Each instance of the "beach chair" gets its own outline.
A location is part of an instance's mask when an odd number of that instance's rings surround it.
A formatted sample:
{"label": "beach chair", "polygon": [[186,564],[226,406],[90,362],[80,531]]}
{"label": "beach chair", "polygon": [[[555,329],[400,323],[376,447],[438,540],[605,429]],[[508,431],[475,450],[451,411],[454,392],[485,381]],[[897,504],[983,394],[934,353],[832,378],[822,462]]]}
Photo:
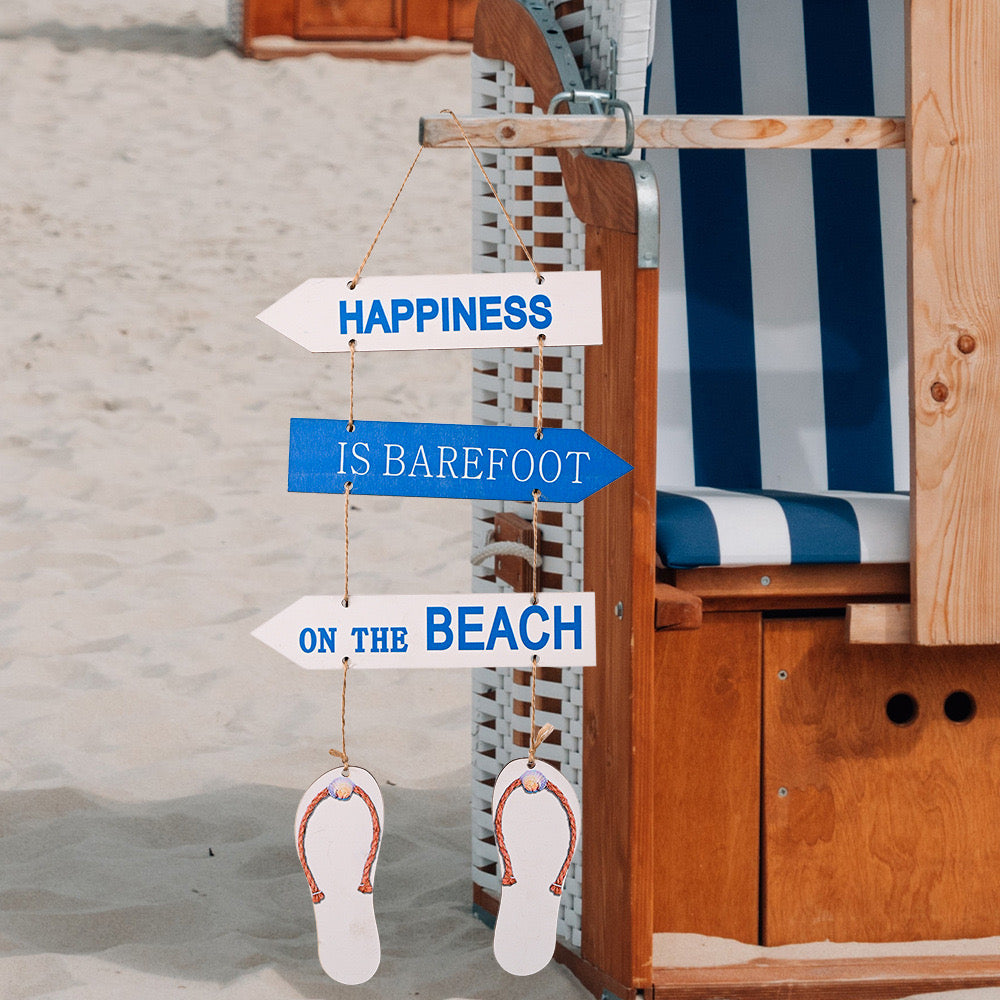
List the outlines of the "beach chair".
{"label": "beach chair", "polygon": [[[567,882],[559,956],[597,996],[893,996],[1000,982],[999,942],[947,943],[1000,935],[994,888],[1000,853],[1000,699],[993,680],[1000,641],[1000,528],[995,485],[998,394],[984,354],[997,337],[999,148],[989,126],[1000,91],[996,12],[987,0],[709,0],[549,5],[537,0],[480,0],[474,45],[474,91],[479,109],[545,114],[553,100],[586,114],[574,90],[610,90],[640,111],[688,116],[676,148],[630,158],[577,149],[498,150],[483,157],[541,264],[602,270],[604,345],[545,357],[546,413],[584,428],[635,468],[577,510],[545,508],[545,585],[597,592],[599,666],[546,679],[542,716],[561,730],[546,754],[574,779],[583,803],[583,858]],[[475,901],[484,913],[495,909],[496,875],[481,801],[492,774],[526,740],[526,676],[482,671],[474,678]],[[476,418],[493,422],[529,421],[536,359],[530,352],[494,352],[476,358]],[[479,188],[474,229],[476,264],[486,270],[527,267]],[[706,939],[767,947],[750,960],[702,964],[684,949],[706,949]],[[869,943],[863,954],[807,948],[791,957],[777,946],[825,941]],[[476,544],[485,542],[501,506],[476,508]],[[906,150],[898,126],[884,115],[906,116]],[[855,120],[837,133],[828,116]],[[502,586],[484,571],[479,586]]]}

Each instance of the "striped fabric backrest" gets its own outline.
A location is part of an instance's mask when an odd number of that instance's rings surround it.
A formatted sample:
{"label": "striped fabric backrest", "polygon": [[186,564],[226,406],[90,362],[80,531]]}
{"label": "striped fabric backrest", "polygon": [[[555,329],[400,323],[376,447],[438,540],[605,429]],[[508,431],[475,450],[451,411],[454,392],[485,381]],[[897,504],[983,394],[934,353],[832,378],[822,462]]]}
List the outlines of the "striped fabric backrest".
{"label": "striped fabric backrest", "polygon": [[[735,489],[850,490],[885,492],[908,489],[905,231],[905,159],[902,151],[684,150],[647,152],[660,184],[661,216],[658,485],[669,489],[696,485]],[[904,106],[903,0],[659,0],[647,106],[648,113],[900,115]]]}

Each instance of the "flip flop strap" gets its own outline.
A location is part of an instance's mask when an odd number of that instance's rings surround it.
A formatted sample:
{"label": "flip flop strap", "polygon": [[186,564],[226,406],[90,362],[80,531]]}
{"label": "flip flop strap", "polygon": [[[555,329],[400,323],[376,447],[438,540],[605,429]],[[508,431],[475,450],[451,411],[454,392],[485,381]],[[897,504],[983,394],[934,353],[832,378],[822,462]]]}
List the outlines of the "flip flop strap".
{"label": "flip flop strap", "polygon": [[312,874],[305,855],[304,840],[308,821],[316,807],[323,799],[329,796],[328,788],[323,788],[310,803],[305,812],[300,823],[297,840],[298,857],[311,891],[313,904],[317,904],[324,899],[324,894],[318,887]]}
{"label": "flip flop strap", "polygon": [[[564,882],[575,850],[578,833],[576,819],[565,794],[550,781],[545,788],[552,792],[560,803],[567,817],[570,834],[569,846],[562,866],[556,879],[549,887],[553,895],[561,895]],[[502,831],[502,813],[507,800],[514,790],[522,784],[519,777],[508,786],[499,800],[494,820],[494,829],[497,848],[503,864],[502,886],[516,884],[511,860]]]}
{"label": "flip flop strap", "polygon": [[369,852],[362,874],[362,879],[358,891],[364,893],[372,893],[371,872],[378,852],[381,833],[381,828],[376,808],[372,800],[364,790],[355,785],[353,793],[358,795],[368,807],[371,817],[373,834]]}
{"label": "flip flop strap", "polygon": [[[380,845],[381,827],[376,808],[370,796],[362,789],[355,785],[351,795],[357,794],[368,807],[372,822],[373,834],[370,849],[363,869],[361,882],[358,888],[359,892],[368,894],[372,893],[371,872]],[[297,840],[298,857],[311,891],[313,904],[317,904],[325,898],[325,894],[319,889],[306,859],[304,842],[308,822],[318,804],[325,798],[329,797],[328,788],[323,788],[310,803],[303,815],[299,828]]]}
{"label": "flip flop strap", "polygon": [[561,895],[564,880],[567,874],[575,850],[578,833],[576,820],[571,807],[564,793],[550,781],[546,787],[557,797],[567,817],[570,833],[570,840],[565,860],[557,878],[550,887],[550,891],[556,895]]}
{"label": "flip flop strap", "polygon": [[503,870],[502,885],[512,885],[516,883],[512,870],[512,865],[509,853],[506,846],[502,831],[502,814],[506,801],[515,789],[521,786],[521,781],[519,777],[507,787],[500,799],[494,818],[494,825],[496,845],[503,864]]}

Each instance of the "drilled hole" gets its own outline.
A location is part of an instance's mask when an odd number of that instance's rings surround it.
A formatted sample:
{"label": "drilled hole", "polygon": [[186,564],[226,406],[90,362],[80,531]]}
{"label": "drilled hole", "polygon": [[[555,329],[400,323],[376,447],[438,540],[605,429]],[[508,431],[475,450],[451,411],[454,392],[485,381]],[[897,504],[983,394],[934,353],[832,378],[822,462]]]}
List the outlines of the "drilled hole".
{"label": "drilled hole", "polygon": [[908,693],[902,692],[892,695],[887,701],[885,709],[887,717],[895,726],[908,726],[916,719],[918,712],[918,705],[916,699]]}
{"label": "drilled hole", "polygon": [[957,690],[947,696],[944,703],[944,711],[947,718],[954,723],[965,723],[971,720],[976,712],[976,705],[975,700],[969,692]]}

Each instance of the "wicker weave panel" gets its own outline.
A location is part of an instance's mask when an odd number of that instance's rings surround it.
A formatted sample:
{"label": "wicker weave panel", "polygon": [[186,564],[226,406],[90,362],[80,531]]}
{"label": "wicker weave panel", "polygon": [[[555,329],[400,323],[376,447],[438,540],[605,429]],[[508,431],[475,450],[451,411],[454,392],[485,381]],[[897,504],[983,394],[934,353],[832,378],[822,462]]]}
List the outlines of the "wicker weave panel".
{"label": "wicker weave panel", "polygon": [[[524,671],[476,670],[473,679],[473,877],[476,884],[498,899],[500,891],[490,809],[494,780],[509,759],[524,754],[529,733],[530,675],[528,663]],[[483,164],[536,262],[541,267],[576,270],[585,267],[585,228],[574,215],[561,184],[553,182],[562,172],[553,151],[502,150],[482,152]],[[548,0],[580,65],[586,87],[609,89],[611,39],[617,44],[617,72],[613,89],[639,113],[643,110],[655,0]],[[473,362],[473,419],[480,423],[532,426],[537,379],[536,352],[509,350],[476,351]],[[557,765],[582,797],[582,669],[564,670],[556,681],[547,676],[536,685],[537,695],[559,704],[557,710],[536,713],[536,724],[552,723],[557,729],[538,756]],[[540,504],[546,550],[541,569],[548,586],[568,591],[581,591],[583,575],[582,505]],[[531,269],[481,176],[474,180],[472,232],[474,269],[487,272]],[[546,350],[544,420],[566,427],[583,427],[583,348]],[[530,90],[516,79],[513,65],[472,56],[472,111],[539,113]],[[584,847],[576,856],[565,883],[558,935],[573,948],[580,946],[580,876]],[[478,551],[489,542],[494,515],[509,510],[531,520],[530,504],[476,504],[473,513],[473,548]],[[509,590],[509,586],[494,578],[490,561],[475,569],[475,590]]]}

